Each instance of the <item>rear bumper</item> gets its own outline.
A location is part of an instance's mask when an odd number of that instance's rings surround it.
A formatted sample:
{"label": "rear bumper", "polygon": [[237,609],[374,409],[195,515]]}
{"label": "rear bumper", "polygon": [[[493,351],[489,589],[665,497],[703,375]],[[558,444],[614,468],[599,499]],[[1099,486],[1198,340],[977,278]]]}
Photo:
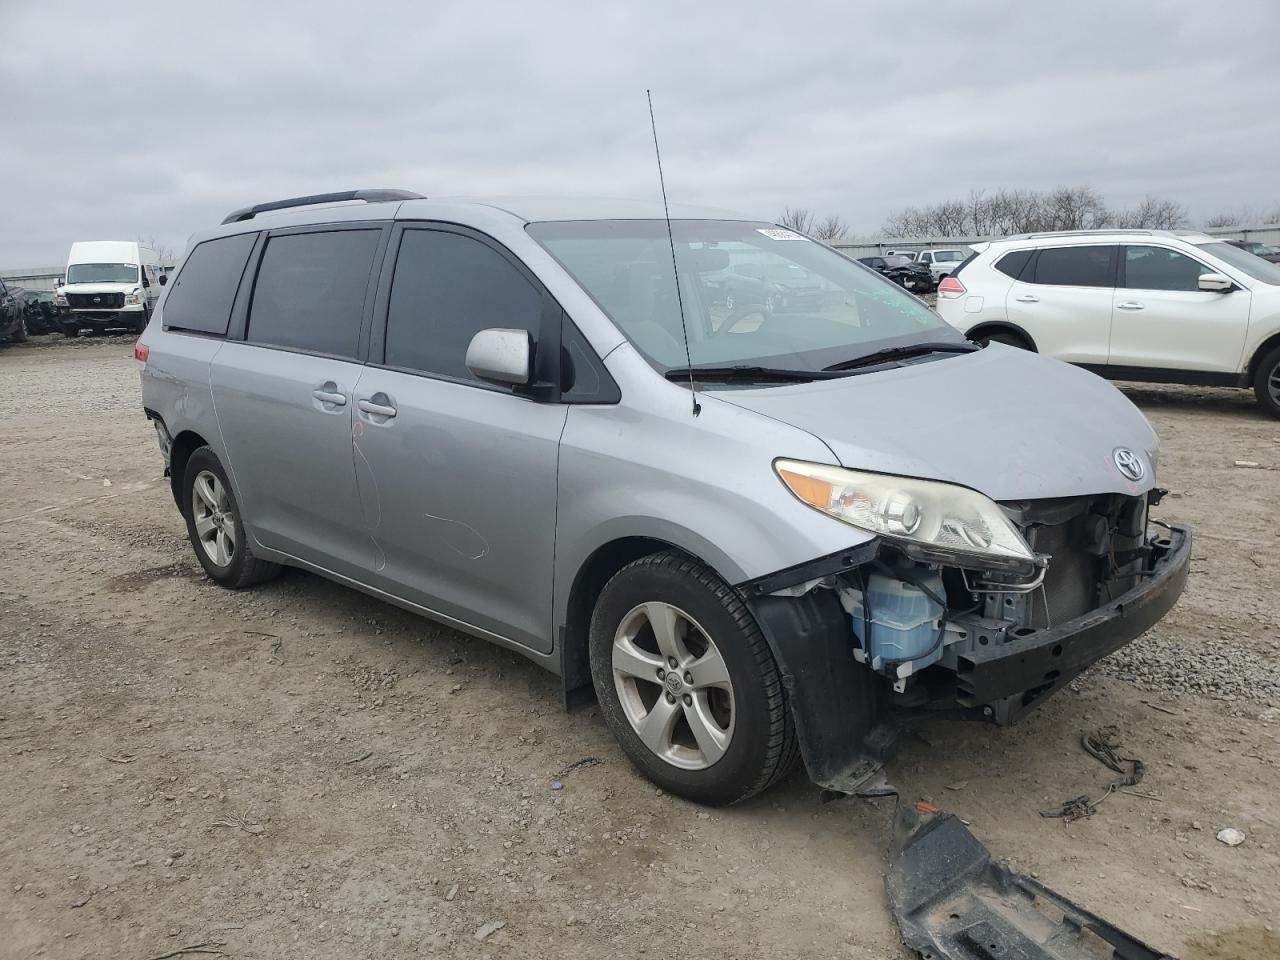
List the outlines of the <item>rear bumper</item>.
{"label": "rear bumper", "polygon": [[1060,688],[1091,664],[1112,653],[1146,631],[1168,613],[1184,590],[1189,568],[1193,535],[1188,527],[1173,526],[1168,537],[1152,541],[1155,552],[1152,568],[1144,581],[1115,600],[1070,621],[1015,637],[1006,643],[972,649],[957,658],[957,698],[963,706],[984,706],[1004,701],[1006,708],[994,717],[999,722],[1009,722]]}

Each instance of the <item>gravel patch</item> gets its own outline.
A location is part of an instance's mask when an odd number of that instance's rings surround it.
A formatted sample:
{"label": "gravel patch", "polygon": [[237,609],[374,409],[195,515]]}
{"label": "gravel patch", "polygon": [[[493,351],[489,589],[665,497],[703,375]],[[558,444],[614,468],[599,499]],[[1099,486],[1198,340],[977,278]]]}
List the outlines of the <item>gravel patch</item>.
{"label": "gravel patch", "polygon": [[1143,690],[1198,694],[1225,701],[1246,701],[1272,706],[1280,704],[1280,663],[1253,650],[1229,648],[1221,640],[1211,649],[1189,654],[1185,641],[1174,641],[1153,634],[1140,638],[1098,663],[1093,669],[1129,682]]}

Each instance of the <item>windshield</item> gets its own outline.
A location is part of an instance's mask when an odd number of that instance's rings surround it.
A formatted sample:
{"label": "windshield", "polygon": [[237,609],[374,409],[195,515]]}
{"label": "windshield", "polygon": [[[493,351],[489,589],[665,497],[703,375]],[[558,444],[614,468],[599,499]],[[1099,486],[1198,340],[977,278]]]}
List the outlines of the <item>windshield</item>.
{"label": "windshield", "polygon": [[1255,254],[1225,242],[1213,242],[1199,245],[1199,248],[1207,254],[1214,256],[1255,279],[1271,285],[1280,285],[1280,266],[1265,260]]}
{"label": "windshield", "polygon": [[135,283],[139,281],[138,265],[127,263],[81,263],[69,265],[66,279],[68,284],[77,283]]}
{"label": "windshield", "polygon": [[[691,362],[695,366],[750,364],[813,372],[890,346],[922,341],[964,342],[962,337],[919,301],[885,278],[798,234],[765,223],[687,220],[672,222]],[[646,358],[663,372],[687,365],[666,223],[652,220],[541,222],[529,225],[528,232],[557,259]]]}

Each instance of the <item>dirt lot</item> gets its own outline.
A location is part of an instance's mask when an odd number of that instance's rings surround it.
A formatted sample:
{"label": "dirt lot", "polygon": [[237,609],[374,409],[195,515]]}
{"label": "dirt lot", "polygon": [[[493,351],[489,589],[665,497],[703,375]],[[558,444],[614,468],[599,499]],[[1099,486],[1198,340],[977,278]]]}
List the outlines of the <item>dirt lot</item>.
{"label": "dirt lot", "polygon": [[[297,571],[253,591],[231,594],[208,583],[190,551],[141,407],[130,340],[48,340],[0,352],[0,957],[149,958],[210,941],[231,957],[571,957],[622,956],[887,958],[905,956],[883,902],[882,876],[892,800],[823,803],[801,773],[770,794],[727,811],[708,811],[657,792],[629,768],[593,711],[564,715],[553,679],[522,659]],[[1176,492],[1157,513],[1198,530],[1192,581],[1178,608],[1148,636],[1011,730],[941,720],[906,739],[888,774],[910,798],[929,798],[962,815],[994,852],[1184,960],[1280,957],[1280,749],[1280,423],[1263,417],[1243,392],[1172,388],[1130,389],[1164,437],[1162,483]],[[1138,789],[1108,797],[1095,817],[1070,824],[1038,814],[1072,796],[1101,793],[1111,774],[1078,747],[1082,732],[1116,724],[1127,755],[1144,759],[1148,774]],[[1245,844],[1229,849],[1214,836],[1228,825],[1246,832]]]}

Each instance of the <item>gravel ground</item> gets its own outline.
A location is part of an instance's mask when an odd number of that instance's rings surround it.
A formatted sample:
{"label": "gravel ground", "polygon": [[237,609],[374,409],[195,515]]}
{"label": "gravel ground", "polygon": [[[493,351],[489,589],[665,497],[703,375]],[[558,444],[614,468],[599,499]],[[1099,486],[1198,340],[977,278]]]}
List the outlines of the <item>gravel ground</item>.
{"label": "gravel ground", "polygon": [[[553,679],[518,657],[297,571],[254,590],[231,594],[208,583],[189,550],[140,401],[129,339],[65,342],[55,337],[0,351],[0,748],[6,765],[0,781],[0,957],[149,958],[208,941],[232,957],[645,957],[649,956],[903,958],[883,897],[882,877],[892,812],[891,801],[824,803],[802,776],[731,810],[705,810],[657,792],[625,763],[594,710],[564,715]],[[1158,515],[1196,528],[1192,578],[1181,602],[1151,633],[1090,672],[1019,725],[1004,729],[937,719],[905,739],[887,774],[908,798],[931,799],[962,816],[995,853],[1184,960],[1280,956],[1274,925],[1280,897],[1280,750],[1276,664],[1280,657],[1280,423],[1264,418],[1242,391],[1125,386],[1164,437],[1161,483],[1173,490]],[[1039,816],[1073,795],[1101,795],[1112,775],[1078,747],[1082,733],[1115,725],[1125,753],[1147,763],[1141,787],[1109,796],[1094,817],[1071,824]],[[1224,826],[1244,830],[1246,842],[1232,849],[1214,839]]]}

